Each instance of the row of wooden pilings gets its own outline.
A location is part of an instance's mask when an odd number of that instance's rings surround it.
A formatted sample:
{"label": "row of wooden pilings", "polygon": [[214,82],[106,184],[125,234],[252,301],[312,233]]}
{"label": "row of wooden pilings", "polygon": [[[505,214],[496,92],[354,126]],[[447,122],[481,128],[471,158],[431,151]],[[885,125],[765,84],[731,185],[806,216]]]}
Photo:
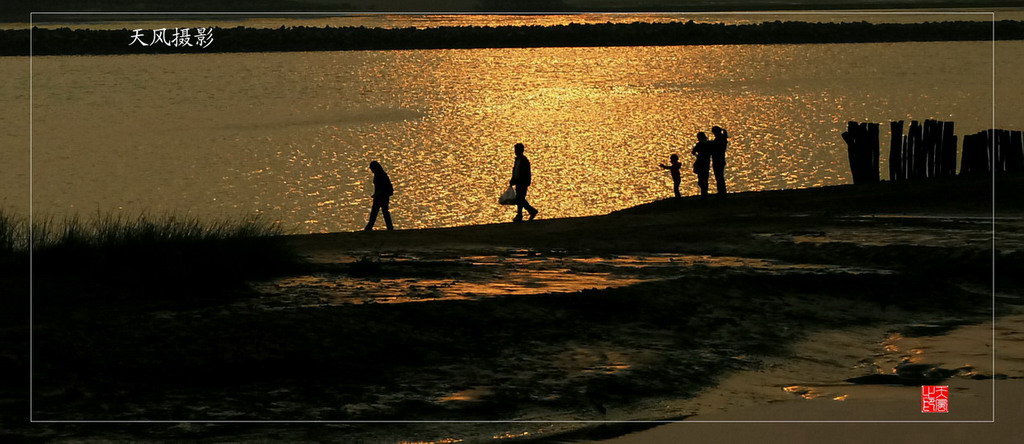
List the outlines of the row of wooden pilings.
{"label": "row of wooden pilings", "polygon": [[[925,120],[923,125],[916,121],[912,121],[904,135],[904,121],[890,122],[889,180],[900,181],[957,175],[957,164],[958,138],[954,133],[954,123],[935,120]],[[991,173],[994,167],[996,172],[1024,171],[1024,139],[1021,131],[991,129],[964,136],[959,174]],[[880,161],[879,124],[850,121],[846,132],[841,135],[847,144],[851,171],[854,184],[880,182]]]}
{"label": "row of wooden pilings", "polygon": [[1022,138],[1022,131],[998,130],[988,130],[964,137],[963,157],[961,163],[961,174],[970,173],[982,173],[991,172],[993,167],[998,172],[1013,172],[1024,171],[1024,138]]}

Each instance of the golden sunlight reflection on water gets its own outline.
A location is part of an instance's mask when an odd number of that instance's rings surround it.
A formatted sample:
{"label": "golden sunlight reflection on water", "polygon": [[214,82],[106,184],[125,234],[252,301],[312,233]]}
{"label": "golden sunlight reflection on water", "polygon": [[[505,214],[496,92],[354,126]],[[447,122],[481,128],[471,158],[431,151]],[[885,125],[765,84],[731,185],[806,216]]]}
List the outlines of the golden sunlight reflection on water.
{"label": "golden sunlight reflection on water", "polygon": [[[99,211],[192,213],[211,218],[258,212],[297,232],[347,231],[362,228],[370,205],[370,160],[380,160],[396,185],[391,207],[397,228],[437,227],[509,221],[513,210],[495,203],[510,177],[514,142],[524,142],[535,171],[529,198],[545,218],[599,214],[671,196],[671,178],[657,166],[677,152],[688,172],[695,133],[718,124],[732,133],[726,177],[731,192],[849,183],[845,148],[839,136],[847,120],[942,119],[956,121],[958,134],[990,127],[992,105],[988,42],[890,44],[501,49],[67,57],[37,57],[34,70],[34,203],[37,214],[95,213]],[[695,175],[683,174],[683,194],[696,193]],[[17,188],[9,175],[0,188]],[[1024,56],[1019,44],[1004,49]]]}

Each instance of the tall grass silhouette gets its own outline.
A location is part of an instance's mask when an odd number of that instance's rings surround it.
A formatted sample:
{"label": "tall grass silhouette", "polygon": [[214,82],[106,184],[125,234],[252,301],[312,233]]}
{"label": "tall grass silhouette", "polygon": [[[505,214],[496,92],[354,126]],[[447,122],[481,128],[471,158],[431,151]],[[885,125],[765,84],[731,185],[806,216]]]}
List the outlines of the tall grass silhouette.
{"label": "tall grass silhouette", "polygon": [[101,214],[88,218],[76,215],[61,218],[51,217],[36,218],[31,225],[23,218],[0,211],[0,263],[8,273],[22,273],[31,259],[35,283],[62,287],[61,293],[76,293],[67,289],[80,286],[121,290],[131,286],[140,295],[190,288],[199,293],[285,272],[299,262],[295,255],[283,244],[281,225],[258,217],[212,220],[201,220],[195,216],[141,214],[132,216]]}

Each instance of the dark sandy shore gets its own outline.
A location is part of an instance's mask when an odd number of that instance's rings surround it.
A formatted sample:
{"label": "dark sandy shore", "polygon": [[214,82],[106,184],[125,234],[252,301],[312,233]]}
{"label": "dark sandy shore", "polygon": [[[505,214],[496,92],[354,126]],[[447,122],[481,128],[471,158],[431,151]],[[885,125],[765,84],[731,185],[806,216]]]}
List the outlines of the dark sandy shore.
{"label": "dark sandy shore", "polygon": [[[308,261],[272,280],[253,282],[235,297],[198,306],[48,307],[36,319],[35,419],[168,420],[160,425],[30,424],[6,419],[0,425],[0,436],[57,441],[193,441],[482,442],[497,439],[532,440],[593,439],[630,432],[636,425],[608,426],[565,421],[665,420],[705,414],[686,403],[732,376],[809,358],[798,346],[823,334],[865,338],[863,331],[933,336],[1009,313],[1021,305],[1022,281],[1013,271],[1024,264],[1024,176],[1004,176],[997,180],[995,218],[989,177],[734,194],[726,198],[664,200],[598,217],[536,221],[426,230],[290,236],[283,240]],[[1000,377],[994,368],[935,362],[939,376],[903,375],[905,385],[959,378],[983,380]],[[210,420],[280,420],[352,421],[389,420],[538,421],[453,423],[210,424]],[[22,392],[10,387],[0,399],[5,419],[24,411]],[[868,366],[850,371],[850,378],[886,374],[887,369]],[[996,293],[992,292],[992,261],[996,266]]]}
{"label": "dark sandy shore", "polygon": [[[821,442],[821,435],[836,443],[859,443],[872,436],[891,442],[924,443],[958,443],[969,442],[1014,443],[1024,439],[1024,425],[1019,420],[1024,413],[1020,398],[1024,392],[1024,314],[1019,309],[1016,314],[1001,316],[994,321],[959,327],[943,333],[921,335],[893,333],[876,326],[818,333],[794,346],[796,359],[768,360],[763,368],[736,372],[716,386],[685,402],[694,415],[683,421],[609,439],[607,444],[670,443],[685,440],[706,443],[764,442]],[[973,373],[955,376],[940,382],[949,387],[949,413],[921,413],[920,408],[921,388],[917,385],[881,384],[851,384],[844,380],[867,364],[901,370],[919,366],[940,363],[947,367],[970,365]],[[791,421],[823,421],[795,423]]]}
{"label": "dark sandy shore", "polygon": [[[479,226],[399,231],[391,233],[342,233],[292,236],[289,240],[299,250],[311,256],[341,251],[368,250],[390,251],[459,248],[502,247],[607,251],[698,252],[724,254],[731,250],[749,252],[771,252],[774,257],[791,247],[757,235],[768,234],[845,232],[861,226],[868,232],[877,226],[877,239],[862,239],[872,244],[886,242],[885,228],[903,225],[928,227],[931,220],[942,222],[943,216],[991,219],[993,212],[993,187],[996,194],[996,217],[1020,216],[1024,199],[1020,193],[1024,178],[1017,176],[1002,176],[994,188],[991,178],[981,177],[905,183],[884,183],[864,186],[838,186],[793,190],[765,191],[730,194],[727,199],[690,197],[662,200],[601,216],[574,218],[544,219],[557,216],[542,213],[539,220],[520,224],[499,223]],[[925,216],[915,223],[886,216]],[[857,239],[821,239],[828,243],[841,242],[856,243]],[[912,244],[912,240],[891,243]]]}

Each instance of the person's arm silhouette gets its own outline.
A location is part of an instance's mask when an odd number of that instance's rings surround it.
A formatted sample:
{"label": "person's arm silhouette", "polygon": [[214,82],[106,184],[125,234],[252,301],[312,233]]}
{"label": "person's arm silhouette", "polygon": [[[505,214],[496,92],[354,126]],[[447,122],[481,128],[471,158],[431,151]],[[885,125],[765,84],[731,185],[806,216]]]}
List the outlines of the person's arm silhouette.
{"label": "person's arm silhouette", "polygon": [[512,176],[510,180],[510,185],[516,185],[518,179],[520,174],[520,159],[517,155],[513,167]]}

